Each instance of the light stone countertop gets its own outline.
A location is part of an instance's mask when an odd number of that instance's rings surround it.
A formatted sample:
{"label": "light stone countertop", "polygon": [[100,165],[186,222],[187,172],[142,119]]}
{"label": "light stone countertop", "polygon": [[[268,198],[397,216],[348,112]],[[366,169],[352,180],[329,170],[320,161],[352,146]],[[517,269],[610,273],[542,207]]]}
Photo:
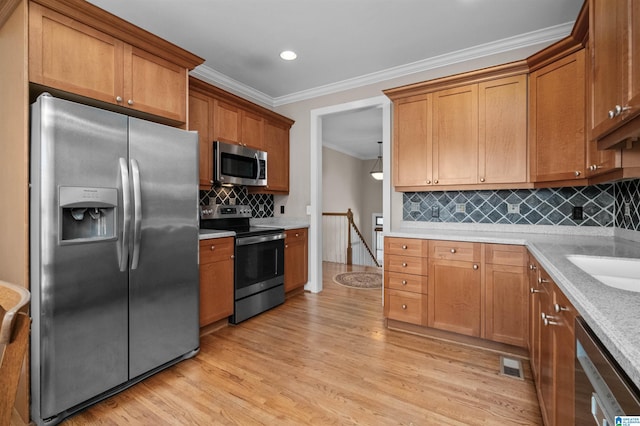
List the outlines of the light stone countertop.
{"label": "light stone countertop", "polygon": [[252,218],[250,221],[251,225],[259,227],[263,226],[266,227],[277,227],[282,228],[286,230],[302,228],[309,228],[309,220],[305,218],[274,217],[269,218]]}
{"label": "light stone countertop", "polygon": [[397,230],[385,233],[384,236],[505,244],[525,245],[564,293],[597,336],[635,384],[640,388],[640,293],[616,289],[602,283],[583,271],[568,260],[565,255],[575,254],[593,256],[640,258],[640,243],[614,236],[612,232],[608,235],[588,235],[592,231],[555,234],[547,233],[527,233],[471,230],[418,227],[402,227]]}
{"label": "light stone countertop", "polygon": [[234,237],[236,232],[223,230],[206,229],[199,229],[199,240],[203,240],[210,239],[228,237]]}

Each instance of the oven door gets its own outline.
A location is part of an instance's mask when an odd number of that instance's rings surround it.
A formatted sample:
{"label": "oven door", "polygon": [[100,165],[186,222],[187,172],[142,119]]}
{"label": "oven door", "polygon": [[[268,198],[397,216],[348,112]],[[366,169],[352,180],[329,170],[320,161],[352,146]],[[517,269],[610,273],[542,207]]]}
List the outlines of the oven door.
{"label": "oven door", "polygon": [[284,233],[241,237],[236,237],[235,270],[235,296],[236,300],[252,295],[284,283]]}

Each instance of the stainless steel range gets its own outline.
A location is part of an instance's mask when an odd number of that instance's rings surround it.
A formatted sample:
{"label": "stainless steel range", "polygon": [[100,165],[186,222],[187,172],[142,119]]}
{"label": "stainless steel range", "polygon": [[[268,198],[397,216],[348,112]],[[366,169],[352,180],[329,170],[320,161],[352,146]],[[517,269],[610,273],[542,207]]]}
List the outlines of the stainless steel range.
{"label": "stainless steel range", "polygon": [[200,228],[209,229],[229,230],[235,232],[234,305],[234,313],[230,319],[231,323],[236,324],[283,303],[285,299],[284,282],[284,242],[285,234],[283,228],[259,227],[250,227],[251,207],[244,205],[225,205],[216,204],[200,207]]}

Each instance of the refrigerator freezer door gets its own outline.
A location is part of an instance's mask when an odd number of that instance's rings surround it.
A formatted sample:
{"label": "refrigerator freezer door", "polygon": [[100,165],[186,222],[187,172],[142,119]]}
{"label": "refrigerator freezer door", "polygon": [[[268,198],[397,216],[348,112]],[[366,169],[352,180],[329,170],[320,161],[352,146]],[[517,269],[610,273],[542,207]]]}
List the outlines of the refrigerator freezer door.
{"label": "refrigerator freezer door", "polygon": [[132,244],[130,251],[132,259],[130,274],[130,326],[129,330],[130,378],[133,378],[200,347],[198,315],[199,303],[198,244],[198,146],[197,134],[130,117],[129,128],[129,155],[132,186],[132,193],[140,192],[141,197],[134,200],[133,217],[140,216],[140,221],[134,219]]}
{"label": "refrigerator freezer door", "polygon": [[127,155],[127,117],[43,95],[32,107],[31,227],[32,345],[32,410],[35,419],[46,419],[89,399],[128,380],[127,324],[128,276],[119,267],[122,233],[122,179],[117,160]]}

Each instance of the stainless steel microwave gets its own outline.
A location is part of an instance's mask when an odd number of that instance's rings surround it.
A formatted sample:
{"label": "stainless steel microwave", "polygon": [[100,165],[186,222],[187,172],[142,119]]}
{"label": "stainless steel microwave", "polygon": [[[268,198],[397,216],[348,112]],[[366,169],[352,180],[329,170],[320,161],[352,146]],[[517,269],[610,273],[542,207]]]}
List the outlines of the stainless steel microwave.
{"label": "stainless steel microwave", "polygon": [[258,150],[239,145],[222,142],[218,141],[214,141],[213,164],[213,174],[215,182],[219,184],[228,185],[267,186],[267,153],[263,151]]}

